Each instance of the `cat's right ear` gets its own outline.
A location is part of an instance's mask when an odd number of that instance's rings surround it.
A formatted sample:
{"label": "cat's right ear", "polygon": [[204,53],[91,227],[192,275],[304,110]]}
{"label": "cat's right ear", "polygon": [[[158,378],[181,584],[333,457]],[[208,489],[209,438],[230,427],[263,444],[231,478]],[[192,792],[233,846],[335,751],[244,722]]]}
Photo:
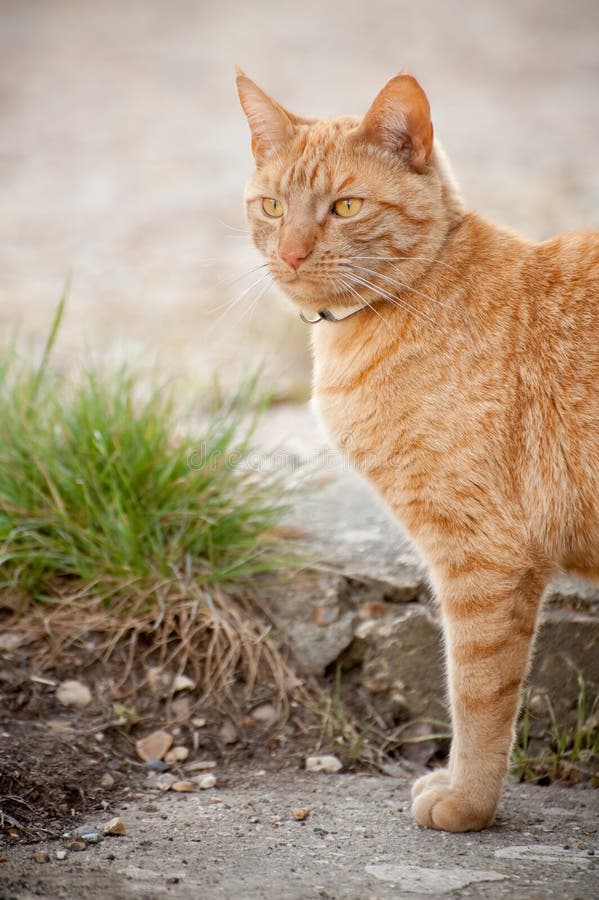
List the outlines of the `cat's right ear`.
{"label": "cat's right ear", "polygon": [[378,94],[364,118],[358,134],[368,142],[378,144],[390,150],[403,153],[414,170],[421,172],[425,170],[432,151],[433,143],[433,131],[428,100],[424,91],[414,77],[406,73],[402,73],[391,79]]}
{"label": "cat's right ear", "polygon": [[236,68],[236,80],[239,99],[248,121],[252,136],[252,151],[258,166],[270,156],[277,153],[294,136],[294,117],[272,99],[241,70]]}

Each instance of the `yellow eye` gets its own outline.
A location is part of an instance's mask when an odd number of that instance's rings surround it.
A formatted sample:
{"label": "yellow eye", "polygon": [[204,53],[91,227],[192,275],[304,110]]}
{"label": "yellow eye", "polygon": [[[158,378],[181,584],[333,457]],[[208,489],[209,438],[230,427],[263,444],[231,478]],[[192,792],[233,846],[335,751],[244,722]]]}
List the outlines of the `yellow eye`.
{"label": "yellow eye", "polygon": [[357,214],[360,210],[363,203],[362,199],[356,198],[344,198],[336,201],[333,208],[335,215],[342,217],[351,217]]}
{"label": "yellow eye", "polygon": [[269,217],[278,218],[283,215],[283,206],[280,200],[272,198],[263,198],[262,203],[263,210]]}

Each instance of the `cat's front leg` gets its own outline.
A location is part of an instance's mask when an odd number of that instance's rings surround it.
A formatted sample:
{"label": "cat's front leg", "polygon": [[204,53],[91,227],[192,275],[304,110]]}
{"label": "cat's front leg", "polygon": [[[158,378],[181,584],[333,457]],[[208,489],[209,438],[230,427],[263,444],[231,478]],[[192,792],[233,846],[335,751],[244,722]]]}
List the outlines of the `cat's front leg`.
{"label": "cat's front leg", "polygon": [[507,769],[520,697],[520,688],[527,668],[540,598],[547,579],[546,574],[532,567],[510,574],[489,559],[482,571],[468,563],[440,581],[440,595],[446,643],[449,686],[453,731],[449,768],[426,775],[414,784],[412,815],[421,826],[455,832],[477,830],[487,827],[492,821]]}

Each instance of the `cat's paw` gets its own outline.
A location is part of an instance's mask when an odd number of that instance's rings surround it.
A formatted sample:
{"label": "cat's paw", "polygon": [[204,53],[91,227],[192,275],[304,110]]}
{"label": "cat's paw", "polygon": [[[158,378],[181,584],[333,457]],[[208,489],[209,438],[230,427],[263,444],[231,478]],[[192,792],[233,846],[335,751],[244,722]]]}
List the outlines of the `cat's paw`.
{"label": "cat's paw", "polygon": [[413,801],[424,791],[438,785],[449,785],[450,779],[449,773],[447,769],[437,769],[421,777],[413,784],[411,794]]}
{"label": "cat's paw", "polygon": [[488,827],[492,821],[496,804],[494,800],[491,804],[487,799],[473,797],[463,790],[451,788],[446,770],[440,770],[420,779],[414,784],[413,793],[412,816],[419,825],[429,828],[454,832],[477,831]]}

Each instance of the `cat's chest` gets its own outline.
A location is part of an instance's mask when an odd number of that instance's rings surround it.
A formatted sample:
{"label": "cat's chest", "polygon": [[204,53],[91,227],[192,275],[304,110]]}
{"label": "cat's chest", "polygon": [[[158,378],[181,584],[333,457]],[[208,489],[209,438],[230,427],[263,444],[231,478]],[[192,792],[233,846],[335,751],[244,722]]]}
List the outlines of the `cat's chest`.
{"label": "cat's chest", "polygon": [[437,412],[443,402],[442,393],[421,368],[417,353],[405,354],[397,352],[383,359],[375,353],[359,360],[327,358],[316,360],[314,383],[313,406],[333,445],[343,453],[354,467],[375,481],[384,480],[392,468],[397,475],[416,463],[414,452],[417,445],[422,447],[424,433],[438,431]]}
{"label": "cat's chest", "polygon": [[471,367],[465,366],[463,358],[440,345],[436,347],[413,341],[409,344],[397,343],[392,349],[373,347],[369,353],[352,352],[349,347],[338,353],[334,346],[316,346],[315,360],[313,405],[333,445],[343,453],[353,467],[370,480],[388,500],[392,492],[394,508],[400,510],[416,498],[429,493],[434,482],[438,500],[443,492],[442,486],[450,472],[468,471],[463,455],[473,456],[471,448],[484,445],[485,422],[491,412],[497,413],[484,398],[487,390]]}
{"label": "cat's chest", "polygon": [[330,390],[324,385],[315,384],[313,406],[331,442],[349,461],[352,465],[364,474],[375,479],[400,456],[404,456],[409,450],[416,425],[414,418],[405,407],[399,396],[389,396],[391,391],[372,393],[363,388],[344,391]]}

